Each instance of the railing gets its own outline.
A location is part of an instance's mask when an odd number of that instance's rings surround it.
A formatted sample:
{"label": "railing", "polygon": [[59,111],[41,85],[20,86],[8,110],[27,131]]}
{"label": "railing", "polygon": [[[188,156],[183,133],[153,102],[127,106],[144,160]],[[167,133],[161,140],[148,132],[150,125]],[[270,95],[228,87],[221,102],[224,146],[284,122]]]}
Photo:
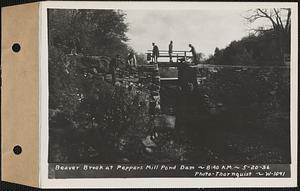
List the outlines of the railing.
{"label": "railing", "polygon": [[[172,53],[170,54],[168,50],[161,50],[160,49],[159,54],[157,58],[159,59],[160,58],[170,58],[170,55],[171,55],[172,59],[174,58],[176,59],[175,62],[178,62],[183,59],[185,60],[190,58],[192,57],[192,53],[189,51],[172,51]],[[147,53],[147,60],[150,61],[154,58],[153,57],[152,50],[147,50],[146,55]],[[168,61],[169,63],[169,60]]]}

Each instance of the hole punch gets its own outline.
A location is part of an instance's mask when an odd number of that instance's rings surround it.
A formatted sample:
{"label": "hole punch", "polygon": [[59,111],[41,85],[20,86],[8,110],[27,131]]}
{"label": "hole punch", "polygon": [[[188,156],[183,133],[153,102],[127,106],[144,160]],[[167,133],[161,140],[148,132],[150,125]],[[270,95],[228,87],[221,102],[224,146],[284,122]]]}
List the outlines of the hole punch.
{"label": "hole punch", "polygon": [[12,47],[12,50],[17,53],[18,52],[21,50],[21,47],[19,43],[14,43]]}
{"label": "hole punch", "polygon": [[16,145],[13,149],[14,154],[16,155],[20,155],[22,152],[22,147],[18,145]]}

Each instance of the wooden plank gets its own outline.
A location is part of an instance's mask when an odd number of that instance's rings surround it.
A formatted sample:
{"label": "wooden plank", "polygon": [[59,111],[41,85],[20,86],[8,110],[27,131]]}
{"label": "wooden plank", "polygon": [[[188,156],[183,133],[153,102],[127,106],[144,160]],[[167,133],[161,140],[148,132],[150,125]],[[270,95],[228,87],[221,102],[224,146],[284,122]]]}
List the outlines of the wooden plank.
{"label": "wooden plank", "polygon": [[286,68],[287,69],[291,67],[289,66],[283,66],[285,65],[279,66],[266,66],[250,65],[220,65],[204,64],[197,64],[199,65],[192,66],[190,67],[201,68],[244,68],[246,69],[251,68],[249,69],[253,68],[256,69],[261,68],[261,69],[265,68],[267,69],[278,68],[282,68],[282,69]]}
{"label": "wooden plank", "polygon": [[171,81],[178,80],[178,78],[160,78],[161,81]]}

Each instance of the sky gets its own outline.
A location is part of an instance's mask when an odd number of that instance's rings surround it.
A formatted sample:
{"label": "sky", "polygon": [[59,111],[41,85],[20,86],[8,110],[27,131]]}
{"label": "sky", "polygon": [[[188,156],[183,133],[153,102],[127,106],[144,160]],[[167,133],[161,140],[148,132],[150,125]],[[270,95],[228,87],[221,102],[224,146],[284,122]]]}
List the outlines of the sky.
{"label": "sky", "polygon": [[152,42],[155,42],[158,46],[160,50],[168,50],[168,45],[171,39],[173,42],[173,50],[189,50],[188,44],[191,43],[195,48],[197,52],[201,52],[208,56],[209,54],[213,54],[216,47],[221,48],[225,48],[232,40],[239,40],[243,37],[249,35],[249,25],[242,16],[245,14],[245,10],[238,10],[219,10],[215,11],[211,10],[125,10],[127,20],[126,21],[129,25],[129,31],[126,33],[129,38],[129,44],[136,52],[144,53],[148,50],[152,49]]}

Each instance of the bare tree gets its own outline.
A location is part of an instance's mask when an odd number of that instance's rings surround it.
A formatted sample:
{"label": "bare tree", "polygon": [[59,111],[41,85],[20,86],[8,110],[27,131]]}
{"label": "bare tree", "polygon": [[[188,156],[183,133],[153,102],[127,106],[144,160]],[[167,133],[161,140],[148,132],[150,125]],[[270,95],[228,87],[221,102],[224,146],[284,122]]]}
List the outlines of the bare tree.
{"label": "bare tree", "polygon": [[290,52],[290,48],[291,18],[291,9],[289,8],[275,8],[271,9],[257,8],[258,9],[253,9],[248,11],[247,15],[244,17],[249,23],[253,23],[259,20],[265,19],[266,20],[271,24],[270,26],[266,28],[262,27],[257,28],[253,30],[260,33],[267,31],[273,30],[279,45],[282,61],[284,58],[284,54],[288,53]]}

